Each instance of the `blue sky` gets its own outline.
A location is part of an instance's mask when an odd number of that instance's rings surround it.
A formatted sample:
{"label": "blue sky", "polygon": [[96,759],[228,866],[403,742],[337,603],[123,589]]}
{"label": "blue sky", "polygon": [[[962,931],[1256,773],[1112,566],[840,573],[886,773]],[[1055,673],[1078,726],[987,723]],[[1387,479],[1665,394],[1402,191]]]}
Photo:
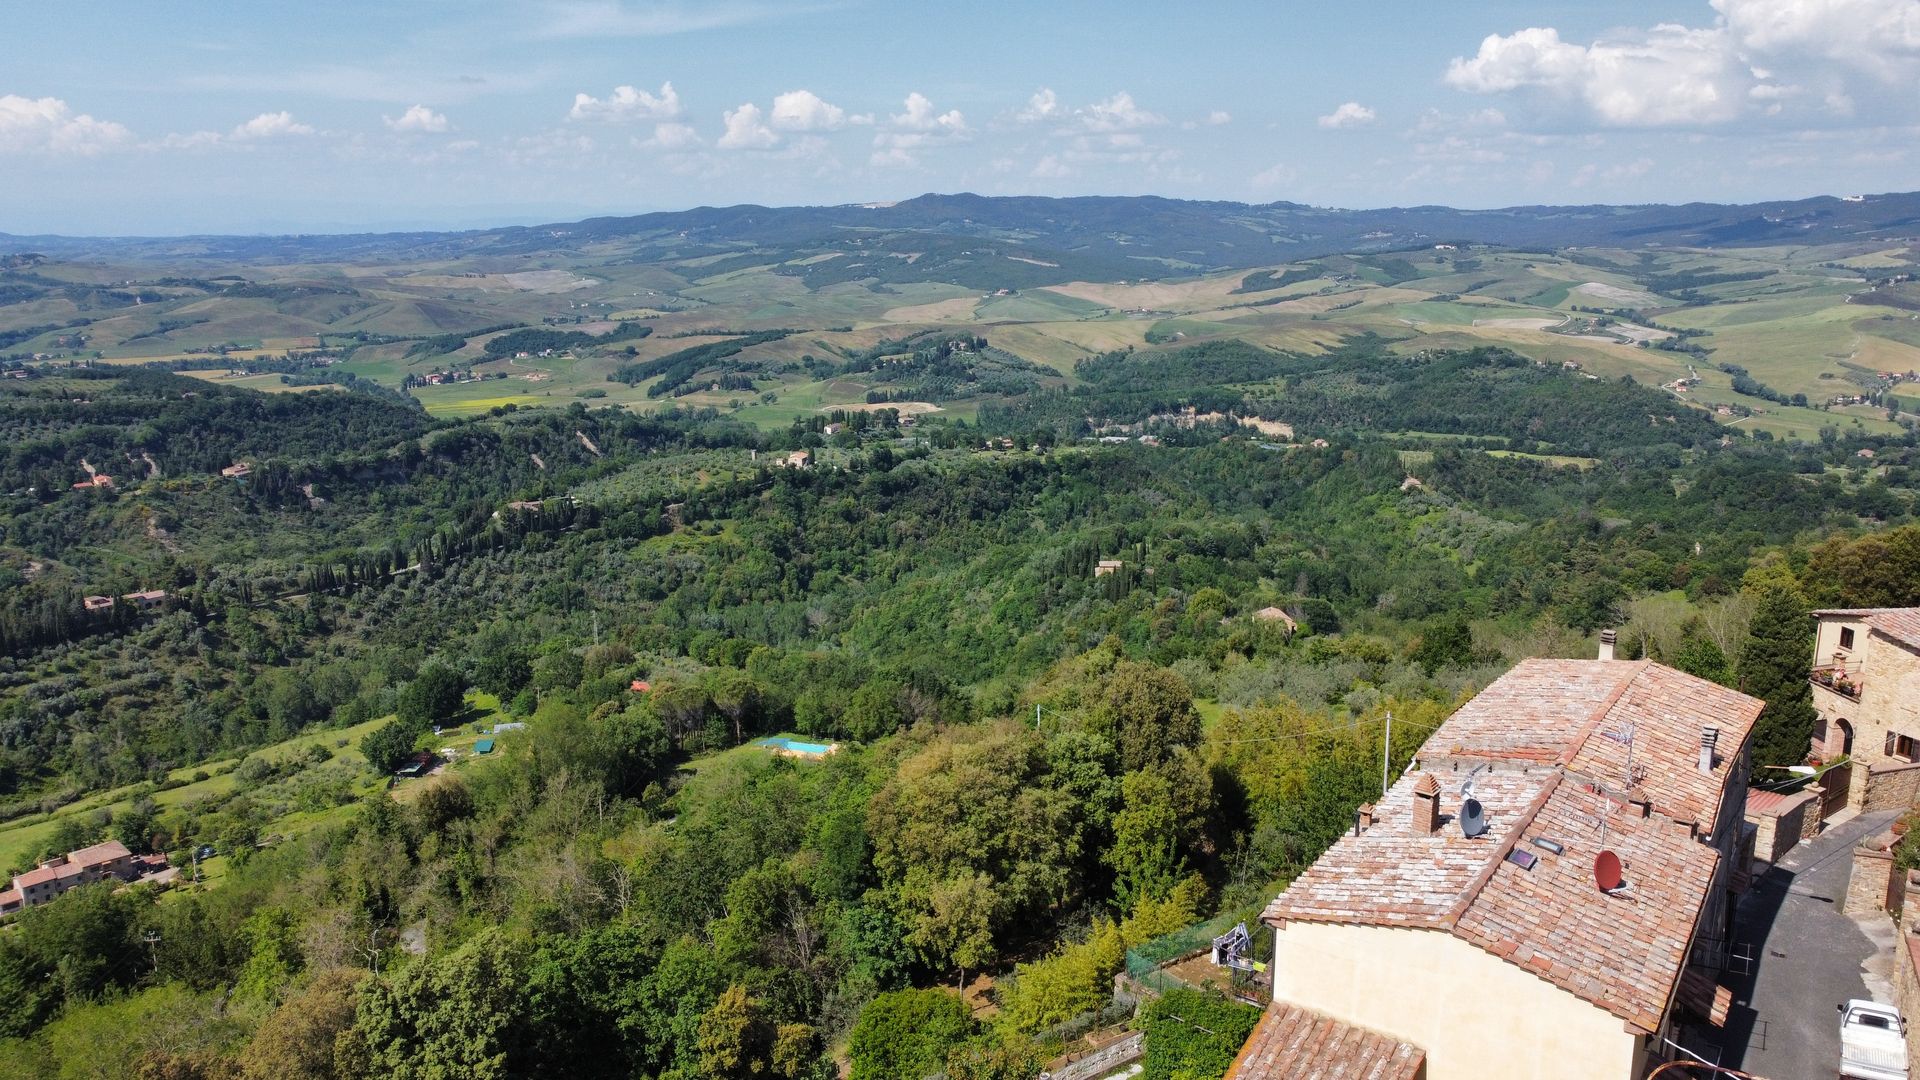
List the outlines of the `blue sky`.
{"label": "blue sky", "polygon": [[120,5],[8,3],[0,9],[0,231],[90,234],[472,227],[730,203],[845,203],[966,189],[989,194],[1136,194],[1343,206],[1736,201],[1920,188],[1920,0],[1668,0],[1661,2],[1098,3],[648,2],[641,0],[418,0]]}

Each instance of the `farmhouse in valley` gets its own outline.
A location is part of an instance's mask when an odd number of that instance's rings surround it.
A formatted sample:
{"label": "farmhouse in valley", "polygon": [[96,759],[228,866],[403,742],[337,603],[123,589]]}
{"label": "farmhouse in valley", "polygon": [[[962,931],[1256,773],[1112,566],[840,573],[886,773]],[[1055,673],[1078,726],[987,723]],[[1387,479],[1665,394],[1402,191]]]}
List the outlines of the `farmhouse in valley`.
{"label": "farmhouse in valley", "polygon": [[1231,1080],[1318,1076],[1446,1080],[1549,1077],[1628,1080],[1679,1054],[1696,1025],[1723,1023],[1732,995],[1717,984],[1732,926],[1732,892],[1743,883],[1749,733],[1761,701],[1650,661],[1614,661],[1609,640],[1597,661],[1529,659],[1466,704],[1428,738],[1410,767],[1377,804],[1361,807],[1354,827],[1269,905],[1262,919],[1275,932],[1271,1006],[1228,1075]]}
{"label": "farmhouse in valley", "polygon": [[10,914],[23,908],[44,903],[78,886],[111,878],[122,881],[133,881],[139,876],[140,867],[128,848],[118,840],[110,840],[48,859],[35,869],[14,877],[11,888],[0,892],[0,915]]}

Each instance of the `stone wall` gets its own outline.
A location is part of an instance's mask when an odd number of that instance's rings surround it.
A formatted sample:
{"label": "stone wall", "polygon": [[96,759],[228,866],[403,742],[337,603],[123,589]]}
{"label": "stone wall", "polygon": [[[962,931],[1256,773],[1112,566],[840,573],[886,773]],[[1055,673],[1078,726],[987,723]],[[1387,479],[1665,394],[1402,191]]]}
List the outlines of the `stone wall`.
{"label": "stone wall", "polygon": [[1124,1068],[1139,1060],[1144,1054],[1144,1034],[1137,1032],[1078,1057],[1074,1057],[1041,1074],[1042,1080],[1092,1080]]}
{"label": "stone wall", "polygon": [[[1903,1016],[1911,1018],[1920,1017],[1920,903],[1904,907],[1896,942],[1895,971],[1896,1002]],[[1909,1060],[1920,1061],[1920,1023],[1909,1022],[1907,1032]],[[1920,871],[1910,871],[1905,879],[1908,895],[1914,895],[1920,888]]]}
{"label": "stone wall", "polygon": [[1907,763],[1886,756],[1885,748],[1889,731],[1920,740],[1920,656],[1879,633],[1872,633],[1865,650],[1855,649],[1862,663],[1863,690],[1860,702],[1833,702],[1823,708],[1817,699],[1816,706],[1830,723],[1837,715],[1846,717],[1854,729],[1853,761],[1870,765],[1875,773]]}
{"label": "stone wall", "polygon": [[1747,815],[1755,827],[1753,857],[1756,862],[1771,864],[1818,830],[1821,794],[1817,788],[1804,790],[1768,812]]}
{"label": "stone wall", "polygon": [[1851,870],[1847,892],[1842,910],[1848,915],[1857,916],[1886,911],[1892,882],[1893,864],[1892,847],[1898,839],[1890,830],[1864,841],[1853,849]]}
{"label": "stone wall", "polygon": [[1872,767],[1867,783],[1863,812],[1902,811],[1914,807],[1920,799],[1920,763],[1912,764],[1888,763]]}

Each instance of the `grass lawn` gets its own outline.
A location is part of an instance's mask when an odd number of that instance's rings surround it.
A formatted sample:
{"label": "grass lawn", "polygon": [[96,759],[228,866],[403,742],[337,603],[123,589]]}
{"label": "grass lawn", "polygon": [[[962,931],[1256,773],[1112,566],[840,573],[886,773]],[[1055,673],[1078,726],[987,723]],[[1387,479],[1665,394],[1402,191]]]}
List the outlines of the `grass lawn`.
{"label": "grass lawn", "polygon": [[[0,867],[12,866],[35,855],[49,841],[62,821],[103,809],[116,814],[130,809],[135,795],[147,786],[140,784],[120,787],[79,800],[48,814],[20,818],[0,826]],[[233,793],[238,781],[232,772],[241,759],[236,758],[171,770],[168,778],[187,782],[152,794],[153,801],[163,810]],[[365,760],[357,747],[362,738],[390,718],[384,717],[349,728],[310,731],[249,754],[274,763],[304,752],[313,745],[324,745],[333,751],[333,760],[361,766]],[[200,781],[191,779],[202,771],[209,775]],[[341,748],[334,745],[343,739],[347,744]]]}
{"label": "grass lawn", "polygon": [[[680,765],[678,771],[693,775],[761,758],[770,759],[775,755],[769,748],[755,744],[764,738],[787,738],[803,742],[832,742],[822,737],[805,735],[790,731],[755,735],[757,736],[742,745],[700,754]],[[803,761],[808,759],[795,758],[790,760]]]}
{"label": "grass lawn", "polygon": [[1521,458],[1545,462],[1556,467],[1570,467],[1584,470],[1600,463],[1598,458],[1545,454],[1538,454],[1507,450],[1489,450],[1484,452],[1491,456],[1500,457]]}

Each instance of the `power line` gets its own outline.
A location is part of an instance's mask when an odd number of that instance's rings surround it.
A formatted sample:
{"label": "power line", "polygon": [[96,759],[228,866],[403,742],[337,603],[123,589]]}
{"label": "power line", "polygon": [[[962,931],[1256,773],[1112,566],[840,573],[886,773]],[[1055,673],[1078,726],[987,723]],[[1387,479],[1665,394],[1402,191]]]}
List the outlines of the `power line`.
{"label": "power line", "polygon": [[[1343,725],[1334,725],[1303,732],[1233,740],[1219,740],[1214,745],[1230,745],[1301,740],[1331,734],[1356,732],[1389,722],[1387,715],[1376,719],[1367,721],[1357,721]],[[1414,725],[1429,730],[1438,726],[1438,722]],[[1400,723],[1405,725],[1409,722],[1401,718]]]}

